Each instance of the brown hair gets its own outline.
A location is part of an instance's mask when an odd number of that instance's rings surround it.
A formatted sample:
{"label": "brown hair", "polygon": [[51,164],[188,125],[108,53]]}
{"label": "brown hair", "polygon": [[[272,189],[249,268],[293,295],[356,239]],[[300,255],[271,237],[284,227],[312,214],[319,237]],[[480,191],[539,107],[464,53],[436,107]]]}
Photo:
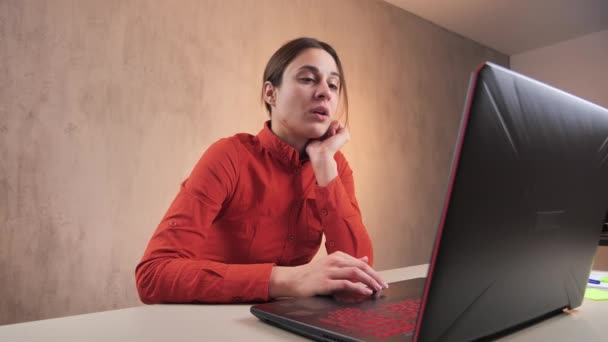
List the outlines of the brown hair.
{"label": "brown hair", "polygon": [[268,81],[275,87],[280,87],[285,69],[289,64],[294,59],[303,51],[310,48],[316,48],[324,50],[332,56],[337,66],[340,79],[340,96],[343,100],[341,105],[346,115],[346,122],[348,122],[348,98],[345,78],[341,62],[335,50],[328,44],[313,38],[302,37],[292,40],[286,43],[277,50],[270,58],[265,68],[263,76],[261,99],[266,108],[267,112],[271,115],[271,108],[269,104],[264,101],[264,83]]}

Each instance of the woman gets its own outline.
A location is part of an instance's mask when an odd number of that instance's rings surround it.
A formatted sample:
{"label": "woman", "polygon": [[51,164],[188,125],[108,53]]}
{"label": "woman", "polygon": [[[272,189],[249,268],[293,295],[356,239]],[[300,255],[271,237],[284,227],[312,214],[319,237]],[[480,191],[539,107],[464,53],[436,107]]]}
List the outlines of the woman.
{"label": "woman", "polygon": [[[330,45],[311,38],[299,38],[286,43],[269,60],[264,73],[262,98],[270,117],[258,135],[240,134],[220,140],[209,147],[182,185],[180,191],[152,237],[142,260],[136,268],[136,283],[141,300],[145,303],[180,302],[200,302],[217,303],[266,301],[275,298],[320,295],[346,292],[367,295],[388,286],[372,268],[372,245],[363,223],[355,196],[352,172],[340,149],[349,139],[348,129],[335,120],[340,96],[347,109],[347,96],[343,69],[337,54]],[[320,246],[322,234],[326,235],[327,257],[311,262]]]}

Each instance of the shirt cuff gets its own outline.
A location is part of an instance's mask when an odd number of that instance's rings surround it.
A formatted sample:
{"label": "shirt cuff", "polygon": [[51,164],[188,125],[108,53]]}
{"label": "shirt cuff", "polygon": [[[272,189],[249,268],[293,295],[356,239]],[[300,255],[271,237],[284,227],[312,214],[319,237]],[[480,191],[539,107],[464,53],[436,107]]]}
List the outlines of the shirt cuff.
{"label": "shirt cuff", "polygon": [[239,303],[242,302],[263,302],[269,300],[269,285],[272,268],[275,264],[230,264],[226,272],[222,291],[225,297],[225,302]]}
{"label": "shirt cuff", "polygon": [[315,194],[317,206],[321,215],[321,219],[322,221],[326,220],[328,216],[331,216],[344,218],[352,216],[359,215],[358,210],[354,207],[348,194],[339,176],[338,176],[325,186],[317,186],[315,190]]}

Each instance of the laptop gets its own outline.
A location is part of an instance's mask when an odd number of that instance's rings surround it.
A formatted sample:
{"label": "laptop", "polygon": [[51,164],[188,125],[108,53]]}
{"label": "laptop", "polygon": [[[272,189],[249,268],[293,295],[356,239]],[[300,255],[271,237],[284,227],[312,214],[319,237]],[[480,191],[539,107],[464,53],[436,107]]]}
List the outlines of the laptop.
{"label": "laptop", "polygon": [[265,322],[319,341],[465,341],[498,337],[581,305],[596,249],[608,207],[608,110],[601,107],[492,63],[484,63],[472,74],[453,159],[444,206],[439,222],[427,277],[393,283],[378,298],[356,297],[340,301],[328,296],[290,299],[251,306],[251,313]]}

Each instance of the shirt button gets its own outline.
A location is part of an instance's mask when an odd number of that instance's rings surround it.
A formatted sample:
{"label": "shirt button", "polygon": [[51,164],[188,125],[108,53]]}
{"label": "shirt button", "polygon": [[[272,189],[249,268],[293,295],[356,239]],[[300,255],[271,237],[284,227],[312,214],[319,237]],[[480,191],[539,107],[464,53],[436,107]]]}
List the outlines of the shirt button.
{"label": "shirt button", "polygon": [[295,236],[293,235],[289,235],[288,239],[290,240],[288,241],[294,241],[295,240]]}
{"label": "shirt button", "polygon": [[334,241],[329,241],[329,243],[328,243],[330,247],[333,247],[335,245]]}
{"label": "shirt button", "polygon": [[232,302],[237,303],[243,302],[242,301],[242,297],[238,296],[232,298]]}
{"label": "shirt button", "polygon": [[326,209],[322,209],[322,214],[326,216],[328,215],[328,210]]}
{"label": "shirt button", "polygon": [[170,221],[170,225],[171,227],[175,227],[177,225],[175,221]]}

